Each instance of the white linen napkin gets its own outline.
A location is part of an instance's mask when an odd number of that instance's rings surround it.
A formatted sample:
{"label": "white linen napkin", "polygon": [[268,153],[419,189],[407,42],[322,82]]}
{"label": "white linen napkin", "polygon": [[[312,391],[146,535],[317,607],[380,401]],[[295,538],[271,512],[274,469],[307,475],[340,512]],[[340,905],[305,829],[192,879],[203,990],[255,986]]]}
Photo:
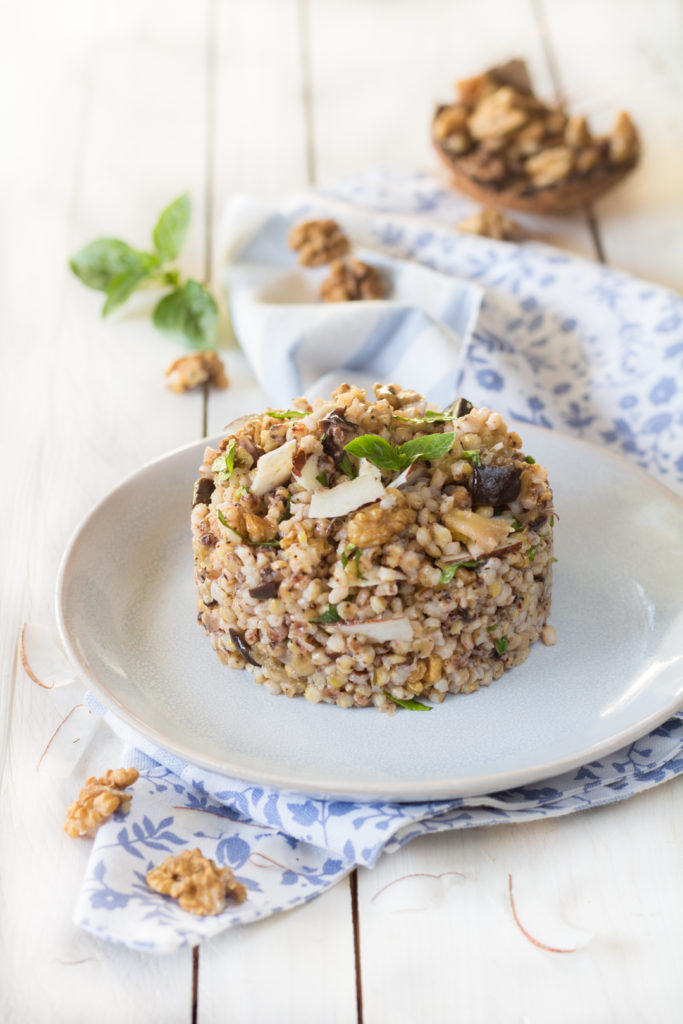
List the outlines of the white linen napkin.
{"label": "white linen napkin", "polygon": [[[425,177],[375,174],[352,179],[336,192],[292,201],[280,212],[246,201],[231,205],[226,221],[226,271],[236,332],[272,404],[287,408],[292,396],[354,373],[398,380],[441,402],[461,395],[497,410],[511,423],[536,423],[591,440],[627,456],[676,489],[683,490],[683,302],[675,294],[616,271],[534,243],[515,245],[461,235],[446,226],[463,212],[463,201]],[[629,747],[553,779],[488,796],[414,804],[362,803],[313,799],[228,779],[187,764],[133,733],[92,696],[90,703],[125,741],[140,772],[130,812],[105,822],[97,834],[75,913],[77,925],[136,949],[165,952],[306,901],[346,875],[356,864],[367,865],[424,832],[519,821],[571,812],[629,796],[683,773],[683,718],[680,713]],[[335,217],[392,283],[390,301],[324,307],[314,299],[317,279],[299,271],[284,242],[289,224],[320,212]],[[248,889],[248,901],[214,918],[194,918],[147,888],[144,873],[168,854],[195,847],[232,869]],[[301,302],[282,302],[290,285]],[[474,327],[481,288],[485,296]]]}

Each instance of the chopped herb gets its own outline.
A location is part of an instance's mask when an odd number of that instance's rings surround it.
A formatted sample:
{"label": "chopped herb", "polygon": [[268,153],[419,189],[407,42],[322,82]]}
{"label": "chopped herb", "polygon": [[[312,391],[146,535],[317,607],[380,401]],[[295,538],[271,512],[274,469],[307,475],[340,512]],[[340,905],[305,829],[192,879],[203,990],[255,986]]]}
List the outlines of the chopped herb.
{"label": "chopped herb", "polygon": [[344,453],[337,463],[337,468],[352,480],[356,477],[356,471],[348,455]]}
{"label": "chopped herb", "polygon": [[553,557],[552,560],[553,563],[557,563],[558,562],[558,558],[557,557]]}
{"label": "chopped herb", "polygon": [[280,540],[261,541],[261,542],[252,541],[246,538],[244,538],[245,543],[249,544],[250,546],[261,547],[269,547],[280,548]]}
{"label": "chopped herb", "polygon": [[221,510],[222,509],[217,509],[217,512],[218,518],[222,525],[226,527],[230,528]]}
{"label": "chopped herb", "polygon": [[532,456],[528,455],[527,454],[524,461],[529,464],[533,465],[536,461]]}
{"label": "chopped herb", "polygon": [[487,628],[487,632],[490,633],[494,632],[498,629],[498,625],[493,625],[488,627]]}
{"label": "chopped herb", "polygon": [[498,655],[502,656],[507,649],[508,641],[507,637],[502,637],[495,640],[494,645]]}
{"label": "chopped herb", "polygon": [[248,489],[242,485],[237,492],[236,497],[240,498],[249,494]]}
{"label": "chopped herb", "polygon": [[355,545],[348,545],[344,550],[341,555],[341,560],[343,568],[346,568],[349,562],[350,558],[355,550]]}
{"label": "chopped herb", "polygon": [[422,417],[407,417],[393,414],[392,418],[403,422],[418,424],[423,423],[438,423],[452,421],[454,417],[444,412],[431,410],[427,410]]}
{"label": "chopped herb", "polygon": [[535,545],[531,547],[530,547],[528,555],[530,563],[531,562],[533,562],[535,558],[538,546],[539,545]]}
{"label": "chopped herb", "polygon": [[460,457],[470,462],[473,467],[481,467],[482,464],[479,450],[463,450]]}
{"label": "chopped herb", "polygon": [[316,480],[324,487],[328,487],[328,475],[325,470],[316,476]]}
{"label": "chopped herb", "polygon": [[341,620],[336,606],[330,603],[327,610],[320,616],[311,620],[312,622],[325,624],[330,623],[335,623]]}
{"label": "chopped herb", "polygon": [[282,522],[286,521],[292,518],[291,507],[291,496],[288,492],[286,500],[284,512],[282,518]]}
{"label": "chopped herb", "polygon": [[408,710],[418,710],[420,711],[425,710],[430,711],[432,708],[416,700],[406,700],[397,698],[388,693],[385,692],[385,696],[394,703]]}
{"label": "chopped herb", "polygon": [[442,457],[451,449],[455,438],[454,433],[443,433],[420,436],[398,446],[393,446],[379,435],[371,434],[362,435],[345,444],[345,449],[360,458],[365,458],[382,470],[400,472],[418,460],[434,460]]}
{"label": "chopped herb", "polygon": [[554,526],[554,522],[555,518],[554,514],[552,515],[551,515],[549,523],[550,527],[553,528]]}
{"label": "chopped herb", "polygon": [[359,579],[364,580],[368,579],[360,572],[360,565],[361,549],[357,548],[354,556],[356,575]]}
{"label": "chopped herb", "polygon": [[445,566],[438,566],[441,570],[441,577],[439,582],[443,584],[448,584],[452,581],[457,571],[461,568],[473,569],[478,567],[483,564],[483,560],[470,560],[450,564]]}
{"label": "chopped herb", "polygon": [[233,473],[237,446],[236,438],[232,438],[229,442],[224,453],[218,456],[213,462],[211,466],[212,472],[216,474],[216,478],[220,483],[224,483],[228,481]]}
{"label": "chopped herb", "polygon": [[280,420],[294,420],[303,418],[309,414],[294,410],[270,410],[266,413],[269,417]]}
{"label": "chopped herb", "polygon": [[348,596],[343,599],[341,603],[345,603],[350,602],[354,600],[356,596],[355,592],[348,595]]}
{"label": "chopped herb", "polygon": [[323,443],[327,440],[328,436],[328,432],[326,430],[321,436],[320,440],[322,444]]}
{"label": "chopped herb", "polygon": [[513,526],[512,532],[518,532],[523,529],[523,525],[517,518],[513,516],[512,521],[512,528]]}

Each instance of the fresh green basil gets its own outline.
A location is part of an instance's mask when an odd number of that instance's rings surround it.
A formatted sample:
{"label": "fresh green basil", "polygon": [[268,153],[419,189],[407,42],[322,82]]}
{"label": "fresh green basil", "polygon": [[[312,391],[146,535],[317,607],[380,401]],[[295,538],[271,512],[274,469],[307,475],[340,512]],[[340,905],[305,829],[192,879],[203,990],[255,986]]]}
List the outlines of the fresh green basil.
{"label": "fresh green basil", "polygon": [[400,472],[415,462],[421,460],[433,460],[443,457],[452,447],[455,437],[454,433],[443,433],[427,435],[414,438],[398,446],[393,446],[379,435],[371,434],[362,435],[345,444],[345,450],[360,458],[365,458],[379,468],[386,471]]}
{"label": "fresh green basil", "polygon": [[316,480],[320,483],[322,487],[328,487],[328,475],[326,471],[324,471],[317,475],[316,476]]}
{"label": "fresh green basil", "polygon": [[191,207],[189,195],[185,193],[171,203],[161,214],[153,232],[153,242],[162,262],[175,260],[179,256],[186,238],[190,221]]}
{"label": "fresh green basil", "polygon": [[394,447],[381,436],[373,434],[366,434],[353,439],[344,446],[344,450],[359,458],[365,458],[382,470],[393,471],[398,469],[396,453]]}
{"label": "fresh green basil", "polygon": [[341,620],[337,610],[337,605],[329,604],[327,610],[320,616],[309,621],[324,624],[335,623]]}
{"label": "fresh green basil", "polygon": [[453,420],[454,416],[441,411],[427,410],[422,417],[407,417],[396,414],[392,415],[392,419],[415,424],[425,423],[429,424],[434,423],[448,422]]}
{"label": "fresh green basil", "polygon": [[508,638],[504,636],[499,638],[494,641],[494,645],[497,652],[499,656],[503,655],[507,649],[508,643]]}
{"label": "fresh green basil", "polygon": [[271,418],[282,420],[294,420],[303,418],[308,414],[297,410],[268,410],[267,415]]}
{"label": "fresh green basil", "polygon": [[197,349],[215,346],[219,316],[217,304],[208,290],[196,280],[188,279],[185,283],[160,300],[153,312],[153,320],[157,329],[173,334],[183,335],[190,343],[192,347]]}
{"label": "fresh green basil", "polygon": [[479,450],[463,450],[460,457],[470,462],[473,467],[481,467],[482,464]]}
{"label": "fresh green basil", "polygon": [[483,564],[483,560],[469,560],[450,564],[443,566],[438,566],[441,570],[441,577],[439,582],[442,584],[448,584],[452,581],[457,571],[462,568],[469,569],[473,569],[477,568]]}
{"label": "fresh green basil", "polygon": [[406,700],[395,697],[385,691],[385,696],[394,703],[405,709],[423,711],[431,711],[432,708],[418,701],[410,699],[411,700]]}
{"label": "fresh green basil", "polygon": [[338,469],[346,475],[350,479],[354,479],[356,476],[356,472],[354,466],[349,457],[345,452],[336,463]]}
{"label": "fresh green basil", "polygon": [[227,482],[230,478],[233,472],[237,447],[237,441],[233,437],[229,442],[224,453],[218,456],[212,463],[211,468],[219,483]]}

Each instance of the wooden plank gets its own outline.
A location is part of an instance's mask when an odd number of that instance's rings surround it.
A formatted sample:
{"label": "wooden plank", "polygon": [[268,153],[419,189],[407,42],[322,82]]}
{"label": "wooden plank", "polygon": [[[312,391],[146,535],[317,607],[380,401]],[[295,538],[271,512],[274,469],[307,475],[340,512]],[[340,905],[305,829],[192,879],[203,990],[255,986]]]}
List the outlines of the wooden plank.
{"label": "wooden plank", "polygon": [[[536,88],[540,96],[554,98],[554,87],[531,7],[525,0],[485,0],[476,4],[446,0],[427,0],[418,6],[410,0],[397,0],[389,5],[378,0],[348,0],[344,5],[323,0],[310,0],[312,85],[315,162],[319,181],[325,185],[364,169],[378,167],[431,173],[446,185],[446,177],[430,144],[430,125],[434,106],[454,96],[454,81],[516,56],[526,59]],[[538,239],[592,257],[595,252],[583,213],[564,218],[515,216]],[[468,200],[466,210],[477,208]]]}
{"label": "wooden plank", "polygon": [[683,179],[680,155],[683,149],[683,125],[680,115],[683,80],[680,56],[683,49],[683,8],[673,0],[654,0],[646,5],[607,0],[597,6],[585,0],[568,5],[556,0],[538,0],[544,29],[555,60],[561,84],[572,107],[587,114],[596,131],[609,131],[618,112],[624,108],[631,113],[641,135],[643,150],[640,167],[614,191],[595,205],[607,262],[645,278],[680,291],[683,262]]}
{"label": "wooden plank", "polygon": [[205,145],[205,5],[122,2],[108,7],[72,0],[56,6],[33,0],[6,12],[2,42],[3,96],[13,96],[5,133],[12,141],[1,167],[12,247],[2,279],[2,307],[12,340],[11,372],[3,373],[2,427],[6,453],[5,476],[13,502],[2,502],[2,535],[11,540],[2,575],[2,670],[0,738],[4,739],[0,845],[3,926],[0,935],[0,1017],[5,1021],[189,1021],[191,1012],[191,956],[188,950],[166,959],[140,956],[76,933],[70,919],[90,844],[69,840],[61,830],[65,806],[78,790],[84,771],[111,767],[112,749],[105,746],[64,781],[35,771],[39,756],[60,718],[47,696],[14,667],[20,621],[52,622],[54,581],[61,552],[74,526],[105,491],[147,459],[200,434],[201,395],[179,399],[166,391],[162,371],[179,349],[156,333],[147,320],[148,301],[106,325],[99,318],[100,297],[82,287],[69,273],[65,260],[77,247],[99,235],[116,233],[142,246],[161,207],[188,187],[198,208],[187,249],[187,268],[202,276],[205,231],[201,215]]}
{"label": "wooden plank", "polygon": [[[464,1020],[472,1024],[514,1021],[550,1021],[559,1024],[673,1020],[683,988],[674,958],[683,938],[683,895],[680,883],[680,851],[683,784],[678,780],[631,800],[557,820],[452,833],[420,839],[360,875],[361,940],[365,1023]],[[508,895],[508,874],[512,874],[516,908],[521,924],[540,941],[560,949],[587,943],[572,954],[551,953],[532,944],[515,924]],[[433,877],[408,877],[414,873],[430,873]]]}

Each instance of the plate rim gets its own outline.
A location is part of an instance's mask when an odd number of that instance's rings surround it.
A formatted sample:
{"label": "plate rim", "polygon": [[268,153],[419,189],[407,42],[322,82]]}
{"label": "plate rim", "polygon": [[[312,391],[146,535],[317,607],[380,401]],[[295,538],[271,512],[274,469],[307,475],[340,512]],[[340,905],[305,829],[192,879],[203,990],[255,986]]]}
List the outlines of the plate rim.
{"label": "plate rim", "polygon": [[[190,767],[194,766],[240,782],[261,784],[285,792],[320,798],[332,798],[366,803],[378,800],[403,803],[483,796],[552,778],[613,752],[645,735],[665,721],[683,706],[683,679],[679,693],[637,722],[573,754],[532,766],[463,778],[395,783],[391,780],[357,781],[350,786],[331,779],[294,780],[271,769],[251,769],[206,755],[164,735],[158,728],[144,721],[107,690],[82,660],[72,640],[65,612],[65,586],[70,562],[84,530],[113,496],[128,486],[152,467],[190,451],[209,445],[224,432],[219,432],[177,447],[143,463],[140,467],[128,474],[98,500],[76,526],[63,552],[56,577],[55,596],[56,618],[60,639],[70,663],[77,673],[95,692],[114,717],[163,751],[180,758]],[[573,445],[582,446],[646,481],[668,500],[678,504],[683,515],[683,497],[651,474],[624,456],[568,434],[521,421],[510,420],[527,434],[558,438]],[[369,709],[341,709],[353,713],[360,713]]]}

